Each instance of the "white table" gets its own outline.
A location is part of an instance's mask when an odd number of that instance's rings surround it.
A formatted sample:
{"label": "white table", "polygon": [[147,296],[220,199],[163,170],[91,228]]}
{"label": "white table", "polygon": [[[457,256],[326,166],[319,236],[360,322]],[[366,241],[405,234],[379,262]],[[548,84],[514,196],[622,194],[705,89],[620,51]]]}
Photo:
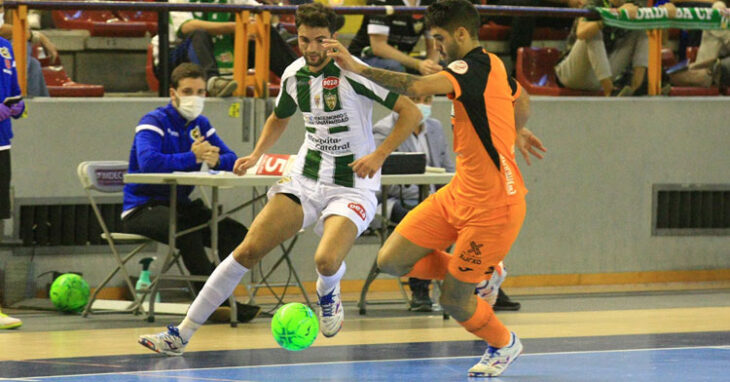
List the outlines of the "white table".
{"label": "white table", "polygon": [[[219,220],[219,188],[270,186],[276,183],[282,177],[265,175],[251,175],[239,176],[229,172],[176,172],[166,173],[125,174],[124,183],[157,184],[170,185],[170,196],[169,245],[170,251],[174,251],[176,237],[180,236],[200,227],[194,227],[182,232],[177,232],[176,216],[177,204],[177,186],[209,186],[212,190],[211,203],[212,215],[210,223],[211,237],[211,248],[216,265],[218,264],[218,229],[216,224]],[[447,184],[451,179],[454,173],[426,173],[422,174],[381,175],[382,193],[380,198],[387,199],[389,185],[410,184],[419,185],[422,195],[428,195],[428,185],[435,184]],[[360,313],[365,314],[366,297],[369,286],[379,273],[375,262],[364,285],[359,303]],[[235,304],[231,303],[231,325],[236,327],[236,311]],[[154,321],[154,299],[150,299],[150,307],[148,315],[148,321]],[[255,202],[258,198],[243,204],[234,210],[243,208]],[[382,215],[387,217],[386,208],[386,203],[382,203]],[[387,225],[383,224],[381,229],[387,234]],[[386,235],[381,235],[381,246],[384,241]],[[154,283],[156,288],[151,295],[155,295],[158,282]]]}

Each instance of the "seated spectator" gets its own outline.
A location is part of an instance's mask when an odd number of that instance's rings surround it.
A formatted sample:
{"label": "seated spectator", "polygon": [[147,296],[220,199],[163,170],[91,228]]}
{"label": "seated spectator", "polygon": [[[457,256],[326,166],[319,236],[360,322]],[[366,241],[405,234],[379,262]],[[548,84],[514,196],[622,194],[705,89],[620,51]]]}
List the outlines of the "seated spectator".
{"label": "seated spectator", "polygon": [[[143,116],[136,128],[129,160],[129,173],[171,173],[175,171],[199,171],[204,162],[210,169],[231,171],[237,157],[218,136],[207,118],[201,115],[204,105],[206,81],[203,69],[196,64],[184,63],[173,70],[171,76],[170,103]],[[168,243],[170,188],[164,185],[128,184],[124,188],[124,199],[122,221],[125,232],[143,235],[159,242]],[[210,231],[208,227],[177,238],[176,244],[187,270],[194,275],[210,275],[216,266],[206,256],[205,247],[210,247]],[[189,196],[194,188],[190,186],[178,186],[178,230],[184,230],[210,221],[212,211],[199,199],[191,201]],[[229,217],[219,222],[219,256],[222,261],[241,241],[247,232],[247,228]],[[238,321],[245,322],[253,319],[261,310],[257,307],[238,303]],[[193,286],[198,292],[203,286],[203,282],[194,282]]]}
{"label": "seated spectator", "polygon": [[11,180],[12,174],[11,157],[13,132],[11,120],[20,118],[24,111],[25,107],[20,88],[18,84],[15,57],[11,43],[0,36],[0,55],[6,66],[0,74],[0,242],[2,242],[5,230],[4,221],[12,217],[11,192]]}
{"label": "seated spectator", "polygon": [[[421,111],[423,119],[414,132],[397,148],[397,152],[422,152],[426,154],[427,166],[443,168],[448,172],[455,172],[455,164],[449,152],[440,121],[430,117],[431,113],[432,96],[424,97],[411,97]],[[419,203],[419,190],[417,185],[403,185],[396,187],[391,187],[386,201],[389,221],[395,224],[399,223],[411,209]],[[412,292],[412,299],[410,305],[410,311],[428,312],[432,311],[432,301],[429,295],[429,288],[431,281],[414,278],[409,278],[409,286]],[[377,146],[389,135],[398,118],[398,114],[394,112],[373,125],[373,133]],[[521,305],[517,302],[512,302],[506,294],[500,288],[496,303],[493,303],[495,310],[518,310]],[[431,184],[430,194],[435,192],[437,187]]]}
{"label": "seated spectator", "polygon": [[[670,75],[670,81],[672,85],[683,86],[709,87],[721,85],[722,86],[730,86],[730,30],[706,30],[702,32],[702,36],[696,59],[693,63],[688,66],[687,70],[678,71]],[[726,4],[722,1],[717,1],[713,4],[713,8],[720,9],[727,9]]]}
{"label": "seated spectator", "polygon": [[[614,79],[628,69],[632,70],[631,84],[618,91],[617,96],[630,96],[639,88],[644,81],[648,65],[648,38],[644,30],[631,30],[616,28],[604,25],[602,20],[590,21],[585,18],[579,18],[575,22],[568,39],[565,55],[555,68],[557,77],[560,85],[568,88],[586,90],[603,90],[604,96],[611,96],[614,92]],[[635,15],[637,7],[634,3],[621,0],[610,0],[611,7],[625,9],[631,14]],[[604,0],[587,0],[585,7],[604,7]]]}
{"label": "seated spectator", "polygon": [[[401,72],[408,71],[425,75],[436,73],[442,69],[439,63],[439,53],[435,46],[434,41],[426,31],[424,14],[395,14],[393,15],[365,15],[359,30],[349,46],[348,50],[353,56],[358,57],[371,66]],[[373,6],[404,6],[429,6],[434,0],[368,0],[367,4]],[[425,38],[426,46],[426,58],[421,60],[410,55],[422,34]]]}
{"label": "seated spectator", "polygon": [[[227,12],[170,12],[170,41],[171,45],[170,64],[171,69],[184,62],[191,62],[202,66],[208,79],[207,88],[209,96],[223,97],[230,96],[236,89],[239,84],[229,78],[223,78],[220,74],[231,74],[233,69],[235,21],[235,14]],[[274,28],[270,28],[270,70],[280,77],[283,73],[285,68],[298,57]],[[259,5],[255,0],[216,0],[208,3]],[[159,61],[158,53],[159,39],[156,35],[152,40],[156,73],[159,79],[160,74],[157,68]],[[255,52],[254,41],[250,40],[249,45],[248,67],[254,69],[255,61]],[[200,3],[195,0],[170,0],[169,3]],[[249,31],[249,37],[254,32]]]}
{"label": "seated spectator", "polygon": [[[51,59],[52,63],[58,56],[58,52],[55,46],[46,35],[39,31],[34,31],[28,30],[29,41],[28,46],[27,69],[27,96],[49,97],[49,94],[40,63],[37,59],[31,56],[31,48],[33,44],[40,44]],[[5,23],[4,9],[0,7],[0,36],[8,40],[12,40],[12,25]]]}

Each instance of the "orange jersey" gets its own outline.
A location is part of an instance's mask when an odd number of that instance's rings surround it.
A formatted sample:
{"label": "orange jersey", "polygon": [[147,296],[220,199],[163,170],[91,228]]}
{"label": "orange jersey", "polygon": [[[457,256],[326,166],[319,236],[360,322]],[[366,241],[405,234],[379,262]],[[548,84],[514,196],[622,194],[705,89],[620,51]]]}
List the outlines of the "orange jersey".
{"label": "orange jersey", "polygon": [[462,59],[453,62],[441,73],[453,83],[454,93],[448,95],[453,103],[452,123],[456,156],[456,174],[449,185],[449,190],[457,201],[474,207],[491,208],[522,202],[527,191],[515,160],[515,146],[516,133],[514,113],[514,102],[520,95],[521,87],[515,80],[507,75],[503,62],[496,56],[480,48],[475,48]]}

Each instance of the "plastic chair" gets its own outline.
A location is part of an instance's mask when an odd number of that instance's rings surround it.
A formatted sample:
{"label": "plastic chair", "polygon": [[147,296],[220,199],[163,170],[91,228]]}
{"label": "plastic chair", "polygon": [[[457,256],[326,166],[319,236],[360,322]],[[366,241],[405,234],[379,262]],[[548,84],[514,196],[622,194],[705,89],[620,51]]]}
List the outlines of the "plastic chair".
{"label": "plastic chair", "polygon": [[[125,266],[127,262],[149,245],[157,242],[143,235],[115,232],[110,232],[95,199],[95,194],[104,194],[121,196],[124,188],[123,178],[128,169],[128,161],[87,161],[79,164],[77,168],[77,174],[97,220],[102,230],[101,238],[106,241],[115,260],[117,265],[99,285],[91,296],[82,314],[84,318],[90,313],[97,313],[92,310],[99,293],[120,270],[130,294],[134,299],[123,311],[136,314],[144,312],[142,304],[152,289],[152,284],[143,289],[136,289]],[[122,257],[119,252],[117,246],[122,244],[131,245],[138,245]],[[176,265],[181,274],[184,274],[184,269],[178,260],[179,252],[169,262]],[[194,298],[192,284],[188,281],[187,285]],[[169,267],[163,271],[167,271]]]}
{"label": "plastic chair", "polygon": [[42,68],[44,78],[46,82],[50,97],[102,97],[104,94],[104,88],[102,85],[82,84],[72,81],[68,76],[62,66],[47,66]]}
{"label": "plastic chair", "polygon": [[144,37],[148,32],[148,26],[146,21],[125,21],[110,11],[54,10],[52,14],[53,21],[57,28],[62,29],[81,29],[88,30],[92,36],[125,37]]}
{"label": "plastic chair", "polygon": [[[87,161],[79,164],[77,168],[77,174],[97,220],[102,230],[102,237],[107,243],[116,262],[116,266],[93,292],[82,314],[83,318],[92,312],[92,307],[97,298],[98,294],[117,273],[121,273],[130,294],[134,299],[124,311],[131,312],[137,314],[140,310],[144,295],[138,296],[129,274],[126,269],[125,264],[134,256],[154,241],[144,236],[133,234],[110,232],[96,203],[94,195],[98,193],[121,195],[124,186],[123,177],[128,168],[128,163],[124,161]],[[122,256],[117,248],[118,244],[133,244],[137,245],[132,251]]]}
{"label": "plastic chair", "polygon": [[[113,12],[118,18],[128,23],[140,23],[140,22],[145,24],[148,32],[152,35],[157,34],[158,28],[158,16],[156,12],[150,12],[127,10],[117,10]],[[154,0],[133,0],[131,1],[154,2]]]}
{"label": "plastic chair", "polygon": [[511,28],[510,26],[500,25],[493,22],[488,22],[480,27],[478,34],[479,36],[479,40],[503,41],[508,39]]}

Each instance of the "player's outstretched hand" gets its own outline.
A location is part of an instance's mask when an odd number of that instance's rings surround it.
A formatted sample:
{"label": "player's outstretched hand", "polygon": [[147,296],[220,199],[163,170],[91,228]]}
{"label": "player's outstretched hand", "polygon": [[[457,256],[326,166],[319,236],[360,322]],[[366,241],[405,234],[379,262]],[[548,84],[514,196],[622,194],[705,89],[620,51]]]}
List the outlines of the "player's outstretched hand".
{"label": "player's outstretched hand", "polygon": [[241,176],[245,175],[248,169],[256,165],[260,157],[251,153],[250,155],[238,158],[234,164],[233,168],[233,172],[238,175]]}
{"label": "player's outstretched hand", "polygon": [[539,151],[545,152],[547,151],[540,139],[536,136],[527,128],[523,127],[518,131],[516,139],[516,145],[529,166],[531,163],[529,154],[531,154],[539,159],[543,159],[543,155]]}
{"label": "player's outstretched hand", "polygon": [[324,39],[322,45],[327,51],[327,56],[333,58],[340,67],[346,70],[359,74],[362,66],[356,61],[345,47],[336,39]]}
{"label": "player's outstretched hand", "polygon": [[349,164],[352,169],[358,176],[358,177],[365,178],[365,177],[372,178],[382,166],[386,158],[386,157],[375,151]]}

